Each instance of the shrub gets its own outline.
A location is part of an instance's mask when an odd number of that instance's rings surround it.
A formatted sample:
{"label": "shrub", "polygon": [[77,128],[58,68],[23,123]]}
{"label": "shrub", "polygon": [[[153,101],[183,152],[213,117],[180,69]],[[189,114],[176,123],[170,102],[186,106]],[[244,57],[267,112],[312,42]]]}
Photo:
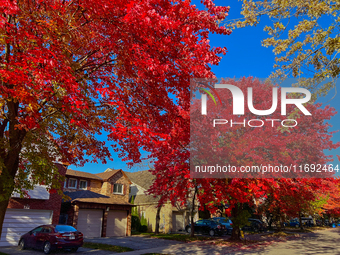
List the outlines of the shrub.
{"label": "shrub", "polygon": [[146,232],[147,232],[148,228],[148,226],[146,225],[141,225],[139,229],[139,232],[143,232],[141,233]]}
{"label": "shrub", "polygon": [[131,229],[136,231],[140,231],[139,230],[141,226],[139,217],[136,215],[132,215],[131,222]]}

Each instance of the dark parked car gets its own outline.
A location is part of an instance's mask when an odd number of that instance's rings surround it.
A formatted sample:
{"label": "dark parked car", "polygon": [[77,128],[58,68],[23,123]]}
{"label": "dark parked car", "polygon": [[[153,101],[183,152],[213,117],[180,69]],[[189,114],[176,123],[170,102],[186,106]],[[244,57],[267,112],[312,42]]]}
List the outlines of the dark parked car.
{"label": "dark parked car", "polygon": [[227,218],[223,217],[215,217],[211,219],[219,223],[220,223],[226,227],[226,232],[227,234],[231,234],[232,232],[232,224],[233,224],[231,220]]}
{"label": "dark parked car", "polygon": [[[307,217],[302,217],[301,220],[302,220],[302,224],[303,226],[312,227],[314,226],[313,218]],[[296,219],[292,219],[287,223],[285,223],[285,226],[296,227],[296,228],[300,227],[300,224],[299,219],[295,218]],[[316,221],[317,224],[321,223],[317,221]]]}
{"label": "dark parked car", "polygon": [[39,249],[43,250],[45,254],[49,254],[52,250],[61,249],[69,249],[74,252],[83,245],[83,234],[75,229],[74,227],[66,225],[43,225],[36,228],[21,236],[18,244],[20,249],[24,249],[29,248]]}
{"label": "dark parked car", "polygon": [[247,231],[261,232],[266,230],[266,226],[265,225],[261,220],[257,219],[249,218],[248,220],[250,224],[249,226],[244,226],[242,229],[242,230]]}
{"label": "dark parked car", "polygon": [[[222,235],[224,234],[226,230],[225,226],[215,221],[211,220],[199,220],[194,223],[194,231],[198,233],[207,233],[211,236],[214,236],[215,234]],[[191,233],[192,227],[191,229],[191,224],[190,224],[186,226],[185,230],[189,233]]]}

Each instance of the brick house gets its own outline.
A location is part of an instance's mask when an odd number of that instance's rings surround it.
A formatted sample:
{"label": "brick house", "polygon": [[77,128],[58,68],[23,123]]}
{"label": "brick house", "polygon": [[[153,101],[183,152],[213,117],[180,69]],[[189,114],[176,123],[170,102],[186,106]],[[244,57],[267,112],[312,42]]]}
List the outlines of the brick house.
{"label": "brick house", "polygon": [[[49,193],[45,186],[36,186],[34,189],[27,192],[28,198],[20,198],[19,194],[13,193],[7,208],[3,225],[3,229],[0,241],[0,246],[17,245],[21,235],[42,224],[57,224],[59,220],[60,209],[61,207],[62,197],[56,193]],[[57,164],[58,169],[61,174],[65,175],[67,169],[67,165]]]}
{"label": "brick house", "polygon": [[[150,187],[154,180],[155,176],[148,171],[139,171],[137,172],[125,172],[131,181],[130,196],[130,202],[132,197],[134,197],[134,203],[137,207],[140,216],[143,215],[146,219],[148,223],[148,232],[155,232],[157,208],[159,198],[152,195],[145,194]],[[190,213],[190,202],[187,207],[173,206],[169,200],[162,206],[160,213],[160,231],[166,233],[172,232],[173,233],[180,231],[184,231],[186,225],[190,223],[191,218]],[[195,211],[194,221],[198,220],[197,207]]]}
{"label": "brick house", "polygon": [[131,182],[122,170],[114,170],[109,168],[104,173],[94,174],[72,170],[66,170],[66,179],[64,185],[63,193],[71,199],[62,203],[59,223],[73,226],[83,233],[85,237],[131,236],[131,209],[133,205],[129,201],[129,190]]}

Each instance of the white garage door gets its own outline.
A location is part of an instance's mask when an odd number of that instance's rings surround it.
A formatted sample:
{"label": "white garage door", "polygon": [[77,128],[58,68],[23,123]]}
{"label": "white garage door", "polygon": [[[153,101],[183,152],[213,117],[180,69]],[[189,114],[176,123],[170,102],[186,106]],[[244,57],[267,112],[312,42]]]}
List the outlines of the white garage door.
{"label": "white garage door", "polygon": [[87,209],[79,209],[77,229],[81,232],[82,232],[85,237],[101,237],[102,219],[103,214],[103,210]]}
{"label": "white garage door", "polygon": [[52,216],[53,212],[49,210],[45,210],[13,209],[7,209],[4,220],[3,228],[1,237],[0,242],[0,246],[6,246],[17,245],[19,240],[20,236],[28,232],[37,226],[47,224],[51,224],[52,220]]}
{"label": "white garage door", "polygon": [[126,236],[127,218],[127,211],[111,210],[108,212],[107,225],[107,231],[106,236],[110,237],[111,236]]}
{"label": "white garage door", "polygon": [[175,231],[183,230],[184,228],[184,218],[183,213],[179,212],[173,211],[172,220],[172,224],[173,228],[172,231],[177,232]]}

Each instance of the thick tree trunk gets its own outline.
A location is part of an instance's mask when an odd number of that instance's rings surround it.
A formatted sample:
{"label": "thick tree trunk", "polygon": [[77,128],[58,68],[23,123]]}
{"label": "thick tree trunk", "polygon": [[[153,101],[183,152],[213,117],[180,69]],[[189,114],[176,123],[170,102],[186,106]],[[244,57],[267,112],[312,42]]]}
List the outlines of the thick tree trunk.
{"label": "thick tree trunk", "polygon": [[10,198],[14,188],[13,181],[14,178],[9,177],[9,176],[2,172],[0,175],[0,195],[1,193],[0,200],[0,238],[2,233],[2,228],[4,219],[9,201]]}
{"label": "thick tree trunk", "polygon": [[277,230],[275,231],[280,232],[282,231],[281,216],[280,208],[277,208],[276,215],[276,226]]}
{"label": "thick tree trunk", "polygon": [[240,241],[241,239],[241,231],[240,227],[237,227],[233,226],[232,232],[230,240],[235,241]]}
{"label": "thick tree trunk", "polygon": [[191,214],[191,231],[190,236],[193,237],[194,237],[195,226],[194,225],[194,219],[192,211]]}
{"label": "thick tree trunk", "polygon": [[159,207],[158,205],[156,216],[156,221],[155,230],[155,234],[159,234],[160,217],[160,214],[162,206],[161,204]]}
{"label": "thick tree trunk", "polygon": [[[233,228],[230,240],[233,241],[241,241],[241,231],[240,227],[237,223],[237,221],[233,222]],[[236,205],[231,211],[231,214],[232,218],[236,218],[238,215],[242,210],[243,209],[238,207],[240,206]]]}
{"label": "thick tree trunk", "polygon": [[284,216],[281,216],[280,220],[281,222],[281,227],[284,231],[285,230],[285,226],[284,221],[285,223]]}
{"label": "thick tree trunk", "polygon": [[[14,189],[14,182],[15,176],[17,172],[19,164],[19,151],[18,151],[16,156],[14,153],[10,155],[9,154],[7,159],[5,159],[5,164],[6,166],[1,169],[0,174],[0,238],[2,233],[2,228],[5,215],[9,200]],[[6,170],[9,169],[9,171]]]}
{"label": "thick tree trunk", "polygon": [[[14,189],[14,180],[18,170],[20,157],[20,153],[22,148],[22,143],[27,132],[16,127],[18,123],[17,119],[18,113],[19,104],[13,100],[7,102],[8,112],[8,116],[7,121],[3,121],[0,127],[0,170],[0,237],[1,237],[4,218],[9,201],[9,200]],[[8,137],[4,137],[4,131],[8,126]]]}
{"label": "thick tree trunk", "polygon": [[303,227],[302,220],[302,216],[300,211],[299,214],[299,219],[300,229],[303,230],[304,228]]}
{"label": "thick tree trunk", "polygon": [[195,229],[194,223],[195,203],[196,196],[198,189],[197,191],[197,187],[195,184],[195,189],[192,201],[191,216],[191,231],[190,236],[193,237],[194,237],[194,230],[195,232],[194,227]]}
{"label": "thick tree trunk", "polygon": [[0,202],[0,236],[1,238],[2,231],[2,227],[3,223],[7,208],[9,201],[9,199],[1,201]]}

